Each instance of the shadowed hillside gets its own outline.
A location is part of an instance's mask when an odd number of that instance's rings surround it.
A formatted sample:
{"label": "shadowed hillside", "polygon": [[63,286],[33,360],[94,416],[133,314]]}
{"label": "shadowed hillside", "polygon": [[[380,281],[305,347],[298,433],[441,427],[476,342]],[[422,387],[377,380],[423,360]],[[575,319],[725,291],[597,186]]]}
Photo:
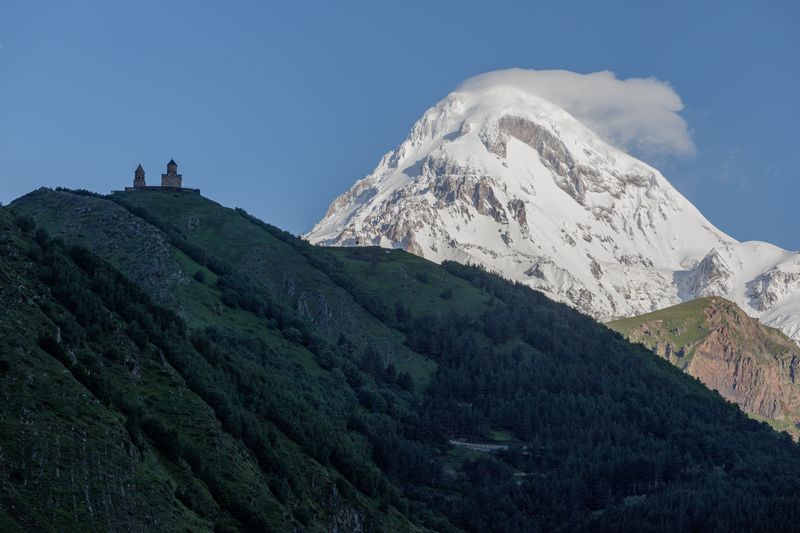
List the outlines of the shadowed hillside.
{"label": "shadowed hillside", "polygon": [[[241,211],[228,209],[197,195],[147,191],[107,196],[40,189],[0,211],[3,262],[0,312],[4,440],[0,519],[23,530],[82,529],[153,530],[432,530],[451,531],[790,529],[799,518],[800,449],[788,438],[743,415],[739,409],[665,361],[592,320],[533,291],[477,269],[449,263],[439,266],[400,251],[371,248],[326,250],[312,246]],[[122,479],[131,510],[110,512]],[[84,477],[62,475],[70,466]]]}

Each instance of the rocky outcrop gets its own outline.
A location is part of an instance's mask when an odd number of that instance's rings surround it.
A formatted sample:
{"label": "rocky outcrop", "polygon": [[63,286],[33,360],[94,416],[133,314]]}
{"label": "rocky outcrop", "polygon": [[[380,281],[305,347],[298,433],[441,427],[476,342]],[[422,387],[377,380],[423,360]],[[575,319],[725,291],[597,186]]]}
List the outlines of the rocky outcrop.
{"label": "rocky outcrop", "polygon": [[773,329],[764,327],[757,321],[749,317],[733,304],[720,299],[712,299],[714,303],[705,309],[706,319],[710,333],[697,347],[687,371],[750,413],[771,419],[797,421],[800,417],[800,388],[796,381],[797,365],[800,358],[800,348]]}
{"label": "rocky outcrop", "polygon": [[508,222],[504,208],[495,195],[492,187],[488,180],[481,180],[474,186],[472,197],[472,201],[475,208],[478,213],[490,216],[497,222],[504,224]]}
{"label": "rocky outcrop", "polygon": [[571,155],[569,150],[560,139],[546,128],[526,118],[513,115],[504,115],[497,120],[496,128],[489,129],[482,132],[481,139],[488,150],[504,158],[506,157],[508,137],[513,137],[529,146],[538,152],[543,164],[553,171],[558,178],[556,182],[559,187],[566,192],[582,205],[586,203],[586,192],[589,187],[587,180],[597,179],[598,175],[597,171],[588,166],[578,164]]}
{"label": "rocky outcrop", "polygon": [[631,340],[643,343],[659,355],[676,364],[749,414],[776,422],[798,435],[797,425],[800,421],[800,348],[790,339],[777,330],[763,325],[756,319],[750,317],[734,303],[719,297],[712,297],[698,300],[639,317],[611,323],[611,327],[620,331]]}
{"label": "rocky outcrop", "polygon": [[719,294],[725,294],[730,288],[730,283],[733,277],[733,273],[720,254],[718,250],[714,249],[707,254],[693,271],[689,288],[690,293],[701,297]]}
{"label": "rocky outcrop", "polygon": [[800,293],[800,257],[795,263],[798,271],[783,271],[778,268],[774,268],[762,274],[749,283],[747,287],[747,294],[753,307],[761,311],[765,311],[777,304],[788,295],[794,293]]}

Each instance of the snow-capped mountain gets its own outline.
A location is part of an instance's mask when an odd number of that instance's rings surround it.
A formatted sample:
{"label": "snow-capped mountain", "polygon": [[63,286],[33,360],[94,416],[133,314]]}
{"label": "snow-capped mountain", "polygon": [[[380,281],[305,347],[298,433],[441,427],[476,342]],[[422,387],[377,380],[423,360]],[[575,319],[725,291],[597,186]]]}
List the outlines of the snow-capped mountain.
{"label": "snow-capped mountain", "polygon": [[479,265],[537,289],[602,320],[641,314],[700,296],[721,295],[737,302],[745,311],[800,341],[800,255],[760,242],[741,243],[717,229],[655,169],[607,143],[562,108],[519,87],[501,83],[483,83],[450,94],[424,114],[401,145],[384,156],[375,170],[334,201],[323,219],[305,237],[321,245],[375,245],[401,248],[437,262],[450,260]]}

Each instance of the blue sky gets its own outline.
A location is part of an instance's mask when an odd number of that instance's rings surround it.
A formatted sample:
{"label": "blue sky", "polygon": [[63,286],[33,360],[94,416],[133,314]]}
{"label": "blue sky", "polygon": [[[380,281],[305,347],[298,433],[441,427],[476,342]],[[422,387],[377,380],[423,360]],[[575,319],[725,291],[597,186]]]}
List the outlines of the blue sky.
{"label": "blue sky", "polygon": [[584,73],[610,69],[620,78],[652,76],[669,83],[680,96],[696,152],[692,155],[644,155],[717,226],[740,240],[766,240],[789,249],[800,249],[799,101],[800,4],[796,2],[469,2],[459,1],[353,2],[43,2],[4,0],[0,3],[0,201],[5,203],[39,186],[65,186],[106,192],[127,185],[139,161],[154,181],[172,156],[177,160],[187,186],[202,187],[204,194],[229,206],[239,206],[296,234],[307,230],[322,216],[330,200],[373,169],[381,155],[401,142],[415,120],[429,107],[471,75],[502,68],[564,69]]}

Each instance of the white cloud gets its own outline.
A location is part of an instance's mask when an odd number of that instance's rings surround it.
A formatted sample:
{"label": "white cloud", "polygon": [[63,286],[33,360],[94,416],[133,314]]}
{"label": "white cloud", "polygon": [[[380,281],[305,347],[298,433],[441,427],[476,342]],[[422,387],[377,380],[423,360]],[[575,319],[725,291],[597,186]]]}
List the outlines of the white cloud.
{"label": "white cloud", "polygon": [[541,97],[563,108],[596,133],[612,144],[621,148],[653,155],[666,153],[673,154],[693,154],[696,149],[689,132],[687,123],[678,113],[684,108],[681,98],[669,84],[655,78],[640,78],[618,79],[614,73],[607,71],[584,74],[563,70],[539,70],[509,69],[490,72],[470,78],[463,83],[459,90],[479,90],[488,86],[508,85]]}

